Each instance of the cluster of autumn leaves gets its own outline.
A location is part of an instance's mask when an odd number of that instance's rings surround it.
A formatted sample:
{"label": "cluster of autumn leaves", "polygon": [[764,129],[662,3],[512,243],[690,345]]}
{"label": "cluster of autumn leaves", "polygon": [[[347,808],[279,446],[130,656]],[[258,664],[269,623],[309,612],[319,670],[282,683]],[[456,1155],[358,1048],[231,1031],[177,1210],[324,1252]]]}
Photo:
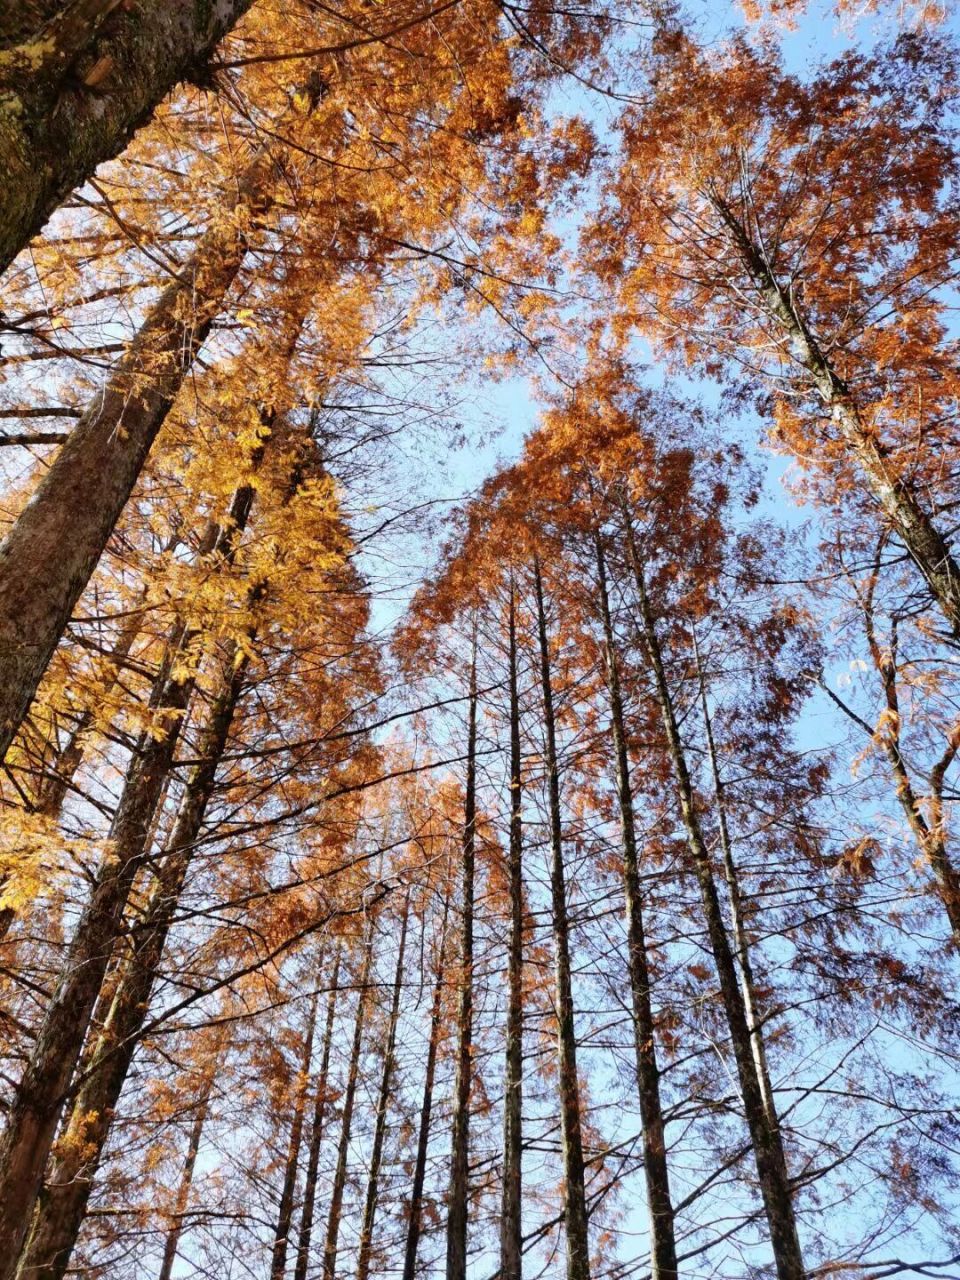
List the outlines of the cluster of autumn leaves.
{"label": "cluster of autumn leaves", "polygon": [[[452,0],[434,5],[38,0],[0,26],[0,254],[3,260],[4,543],[0,544],[0,979],[4,1126],[0,1149],[0,1280],[248,1271],[274,1280],[385,1274],[628,1276],[947,1274],[957,1253],[956,990],[960,881],[949,822],[960,733],[955,699],[960,567],[953,550],[958,378],[949,314],[959,235],[956,50],[924,4],[906,26],[807,75],[787,71],[774,26],[700,44],[691,17],[671,4],[574,8]],[[390,560],[423,531],[412,440],[443,423],[450,371],[481,350],[497,368],[533,369],[542,379],[539,427],[447,520],[439,559],[387,637],[371,545]],[[812,517],[804,531],[782,525],[744,435],[760,422]],[[714,409],[675,390],[690,369],[722,386]],[[661,376],[639,365],[646,342]]]}

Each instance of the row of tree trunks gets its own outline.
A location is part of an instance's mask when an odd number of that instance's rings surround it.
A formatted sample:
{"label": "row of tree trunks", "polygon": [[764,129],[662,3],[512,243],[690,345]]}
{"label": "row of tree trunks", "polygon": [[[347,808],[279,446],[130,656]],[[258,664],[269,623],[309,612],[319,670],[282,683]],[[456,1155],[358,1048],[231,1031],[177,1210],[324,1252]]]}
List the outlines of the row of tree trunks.
{"label": "row of tree trunks", "polygon": [[664,1120],[660,1094],[660,1074],[658,1066],[640,882],[636,833],[622,691],[610,605],[605,556],[600,531],[595,536],[598,590],[605,649],[606,681],[609,694],[615,762],[615,780],[620,815],[630,988],[632,1001],[639,1098],[643,1136],[643,1155],[650,1227],[652,1280],[677,1280],[677,1263],[673,1207],[670,1190]]}
{"label": "row of tree trunks", "polygon": [[590,1280],[588,1223],[576,1048],[576,1039],[562,835],[559,772],[550,655],[540,561],[535,557],[534,570],[545,742],[545,762],[547,771],[551,859],[551,893],[555,970],[555,1012],[557,1021],[558,1079],[564,1174],[564,1216],[566,1236],[566,1280]]}
{"label": "row of tree trunks", "polygon": [[469,1188],[469,1144],[470,1110],[473,1075],[473,994],[476,798],[477,684],[477,636],[474,622],[469,683],[467,754],[464,822],[462,838],[460,964],[457,1021],[457,1042],[451,1144],[451,1157],[447,1209],[446,1254],[446,1280],[466,1280]]}
{"label": "row of tree trunks", "polygon": [[789,1173],[778,1120],[768,1115],[754,1060],[753,1041],[735,961],[727,933],[707,844],[703,835],[693,787],[665,669],[642,565],[630,516],[624,506],[624,530],[628,559],[634,575],[642,635],[661,716],[689,850],[700,890],[709,941],[720,985],[720,991],[734,1055],[747,1125],[750,1134],[779,1280],[803,1280],[806,1276],[796,1223]]}
{"label": "row of tree trunks", "polygon": [[0,272],[4,271],[69,194],[93,174],[100,163],[117,155],[165,96],[179,82],[201,74],[218,42],[250,7],[252,0],[222,0],[202,5],[193,0],[142,0],[134,6],[117,0],[71,0],[32,37],[0,54]]}
{"label": "row of tree trunks", "polygon": [[[12,1278],[29,1227],[58,1121],[114,948],[124,926],[123,916],[134,880],[144,864],[154,817],[166,785],[195,680],[187,661],[185,674],[173,674],[179,656],[190,649],[194,636],[182,622],[175,623],[149,704],[158,721],[158,732],[144,732],[130,763],[109,834],[112,852],[99,871],[92,894],[74,933],[62,972],[11,1105],[0,1151],[0,1280]],[[238,489],[225,530],[210,529],[200,552],[229,558],[248,520],[253,498],[252,487]]]}

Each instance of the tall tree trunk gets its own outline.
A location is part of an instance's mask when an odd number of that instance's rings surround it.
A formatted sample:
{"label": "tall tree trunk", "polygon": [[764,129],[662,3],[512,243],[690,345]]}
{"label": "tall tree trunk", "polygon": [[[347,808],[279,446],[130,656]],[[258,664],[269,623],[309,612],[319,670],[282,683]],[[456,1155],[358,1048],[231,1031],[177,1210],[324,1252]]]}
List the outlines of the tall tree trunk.
{"label": "tall tree trunk", "polygon": [[761,1019],[759,1012],[739,878],[730,835],[726,801],[707,698],[707,687],[698,644],[694,636],[695,654],[702,712],[704,721],[708,756],[712,776],[725,878],[727,886],[736,955],[739,963],[744,1007],[749,1029],[758,1082],[769,1123],[777,1124],[776,1105],[768,1066]]}
{"label": "tall tree trunk", "polygon": [[394,1073],[396,1039],[403,979],[403,972],[410,908],[410,891],[408,887],[404,904],[383,1064],[377,1107],[374,1136],[358,1251],[357,1280],[368,1280],[376,1210],[379,1192],[379,1179],[386,1133],[386,1124]]}
{"label": "tall tree trunk", "polygon": [[801,314],[795,295],[782,286],[740,219],[725,202],[716,196],[712,202],[727,230],[728,237],[758,289],[768,312],[790,341],[796,358],[807,372],[852,457],[858,463],[869,490],[920,571],[955,636],[960,636],[960,568],[943,533],[920,501],[910,481],[891,464],[874,432],[864,420],[847,383],[839,376]]}
{"label": "tall tree trunk", "polygon": [[541,571],[539,557],[534,557],[534,569],[548,783],[551,855],[551,898],[555,961],[556,1007],[561,1128],[565,1182],[564,1205],[567,1250],[566,1259],[567,1280],[590,1280],[588,1225],[576,1050],[576,1039],[562,837],[559,774],[549,648]]}
{"label": "tall tree trunk", "polygon": [[[284,1179],[278,1211],[271,1262],[271,1280],[282,1280],[285,1272],[289,1238],[293,1215],[299,1159],[308,1094],[319,993],[316,989],[311,1001],[307,1030],[304,1041],[300,1072],[285,1164]],[[323,956],[321,955],[318,977],[323,972]]]}
{"label": "tall tree trunk", "polygon": [[329,1071],[342,953],[342,946],[338,943],[328,994],[320,1068],[315,1083],[315,1098],[305,1178],[294,1280],[306,1280],[309,1261],[316,1195],[319,1159],[325,1128]]}
{"label": "tall tree trunk", "polygon": [[170,1280],[184,1226],[184,1216],[187,1209],[203,1131],[209,1111],[209,1106],[216,1074],[216,1061],[205,1077],[190,1135],[188,1146],[175,1201],[171,1224],[167,1234],[158,1280]]}
{"label": "tall tree trunk", "polygon": [[106,384],[95,396],[0,547],[0,760],[6,754],[80,596],[96,566],[141,471],[154,440],[240,268],[246,246],[243,210],[263,204],[271,152],[262,150],[251,162],[240,183],[234,208],[211,227],[184,268],[159,297]]}
{"label": "tall tree trunk", "polygon": [[31,39],[4,51],[0,58],[0,273],[38,232],[69,193],[93,175],[98,165],[121,152],[135,131],[149,119],[155,107],[177,83],[201,73],[217,43],[248,9],[253,0],[220,0],[214,4],[199,4],[194,0],[143,0],[135,6],[120,5],[119,0],[74,0]]}
{"label": "tall tree trunk", "polygon": [[660,1095],[658,1066],[640,883],[637,845],[623,702],[609,597],[605,559],[600,531],[595,534],[598,585],[605,646],[606,679],[610,702],[615,761],[615,778],[620,816],[628,949],[628,963],[632,1001],[639,1098],[643,1133],[644,1167],[650,1225],[652,1280],[677,1280],[677,1263],[673,1207],[670,1191],[663,1112]]}
{"label": "tall tree trunk", "polygon": [[20,1280],[61,1280],[69,1263],[115,1111],[149,1008],[150,996],[215,781],[245,677],[247,660],[233,661],[235,651],[231,645],[220,690],[215,696],[198,753],[199,759],[188,778],[164,862],[142,922],[135,935],[133,953],[114,994],[111,1006],[65,1127],[66,1138],[47,1177],[20,1267]]}
{"label": "tall tree trunk", "polygon": [[[437,957],[423,1090],[418,1129],[417,1145],[409,1208],[402,1280],[415,1280],[418,1248],[422,1228],[423,1198],[433,1102],[433,1094],[437,1058],[442,1029],[442,1001],[446,972],[447,927],[450,899],[450,889],[448,881],[444,902]],[[298,1276],[294,1280],[306,1280]]]}
{"label": "tall tree trunk", "polygon": [[360,976],[352,1046],[344,1097],[336,1166],[330,1201],[322,1264],[322,1280],[335,1280],[338,1242],[346,1177],[354,1107],[359,1075],[361,1051],[364,1031],[375,934],[374,916],[369,917]]}
{"label": "tall tree trunk", "polygon": [[700,890],[709,940],[720,983],[720,989],[764,1203],[779,1280],[804,1280],[805,1272],[795,1218],[789,1174],[778,1121],[768,1116],[755,1068],[751,1035],[734,958],[727,934],[707,846],[702,831],[684,749],[665,672],[656,628],[629,513],[623,510],[628,559],[634,572],[643,638],[654,681],[685,831]]}
{"label": "tall tree trunk", "polygon": [[462,905],[460,947],[460,978],[457,1022],[457,1050],[452,1127],[450,1178],[448,1192],[446,1246],[446,1280],[466,1280],[467,1238],[469,1183],[469,1130],[473,1059],[473,969],[475,870],[477,689],[477,637],[475,620],[473,631],[469,687],[466,788],[462,849]]}
{"label": "tall tree trunk", "polygon": [[[173,760],[183,718],[193,692],[194,676],[172,675],[177,655],[190,646],[193,637],[181,623],[176,624],[150,703],[160,718],[160,732],[143,734],[129,765],[119,803],[111,825],[112,856],[101,869],[70,944],[65,965],[10,1108],[0,1150],[0,1280],[11,1280],[33,1213],[60,1113],[114,946],[123,929],[123,915],[132,884],[146,857],[148,833]],[[215,553],[228,556],[245,526],[254,495],[249,485],[236,493],[228,527],[213,541]]]}
{"label": "tall tree trunk", "polygon": [[510,833],[509,838],[510,934],[508,953],[508,1000],[505,1057],[503,1165],[500,1235],[500,1280],[522,1280],[522,1092],[523,1060],[523,886],[522,857],[523,853],[521,751],[516,622],[516,596],[514,579],[511,574],[508,620],[508,649],[510,712]]}

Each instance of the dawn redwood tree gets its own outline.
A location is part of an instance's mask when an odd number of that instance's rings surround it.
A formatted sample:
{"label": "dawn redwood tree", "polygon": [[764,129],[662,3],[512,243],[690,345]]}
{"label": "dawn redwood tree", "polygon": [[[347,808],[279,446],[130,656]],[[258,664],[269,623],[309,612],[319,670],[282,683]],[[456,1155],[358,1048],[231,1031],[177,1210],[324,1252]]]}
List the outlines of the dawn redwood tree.
{"label": "dawn redwood tree", "polygon": [[956,375],[941,292],[951,285],[960,232],[956,194],[960,171],[956,142],[947,121],[956,83],[956,53],[939,37],[913,32],[871,55],[849,53],[805,80],[784,71],[775,48],[736,38],[708,52],[680,34],[653,55],[650,71],[654,92],[621,118],[622,167],[609,183],[607,207],[585,236],[585,251],[597,274],[617,292],[617,308],[599,319],[623,337],[638,326],[667,352],[742,381],[772,418],[774,439],[800,460],[811,493],[852,520],[870,518],[893,533],[915,565],[953,637],[960,635],[960,570],[952,547],[949,508],[956,476],[953,430]]}

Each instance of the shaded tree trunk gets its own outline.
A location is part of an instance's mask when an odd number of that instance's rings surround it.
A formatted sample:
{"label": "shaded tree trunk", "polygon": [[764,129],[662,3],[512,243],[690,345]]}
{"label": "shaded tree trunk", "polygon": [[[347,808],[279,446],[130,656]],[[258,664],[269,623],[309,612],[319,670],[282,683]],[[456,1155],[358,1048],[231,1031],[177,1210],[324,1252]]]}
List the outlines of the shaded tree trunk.
{"label": "shaded tree trunk", "polygon": [[516,622],[516,596],[514,580],[511,574],[508,619],[508,654],[510,710],[510,828],[509,844],[510,934],[508,953],[508,998],[505,1059],[503,1162],[503,1177],[500,1232],[500,1280],[522,1280],[522,1091],[523,1059],[523,886],[522,857],[523,853],[521,751]]}
{"label": "shaded tree trunk", "polygon": [[462,905],[460,951],[460,979],[457,1024],[457,1051],[452,1124],[451,1160],[447,1207],[446,1258],[446,1280],[466,1280],[467,1236],[469,1188],[469,1130],[473,1059],[473,960],[474,936],[477,698],[477,648],[476,625],[474,621],[469,687],[466,788],[462,851]]}
{"label": "shaded tree trunk", "polygon": [[201,5],[192,0],[143,0],[135,6],[120,5],[119,0],[72,0],[32,38],[0,54],[0,273],[38,232],[69,193],[93,175],[99,164],[117,155],[175,84],[202,73],[217,43],[251,6],[252,0],[223,0]]}
{"label": "shaded tree trunk", "polygon": [[403,972],[410,908],[410,891],[408,887],[403,911],[383,1064],[377,1107],[373,1144],[358,1251],[357,1280],[368,1280],[376,1210],[379,1192],[379,1181],[386,1131],[387,1114],[390,1101],[395,1063],[395,1047],[403,979]]}
{"label": "shaded tree trunk", "polygon": [[[417,1146],[410,1198],[402,1280],[415,1280],[418,1249],[423,1217],[423,1198],[433,1101],[433,1093],[437,1059],[442,1029],[442,999],[446,973],[447,928],[450,895],[449,881],[444,901],[431,1011],[430,1028],[422,1098],[418,1128]],[[304,1276],[294,1280],[305,1280]]]}
{"label": "shaded tree trunk", "polygon": [[188,778],[166,855],[140,927],[135,935],[133,953],[116,990],[104,1027],[73,1103],[65,1131],[67,1137],[48,1174],[20,1266],[20,1280],[61,1280],[68,1266],[118,1102],[149,1008],[150,996],[202,824],[245,677],[247,660],[234,664],[231,654],[225,664],[224,682],[214,700],[198,754],[200,759]]}
{"label": "shaded tree trunk", "polygon": [[716,968],[762,1194],[779,1280],[804,1280],[805,1272],[793,1206],[790,1180],[778,1121],[768,1116],[756,1071],[750,1031],[733,953],[729,943],[707,846],[703,835],[684,749],[665,672],[654,619],[630,517],[624,507],[624,529],[629,560],[635,579],[643,640],[649,660],[690,853],[699,886],[710,945]]}
{"label": "shaded tree trunk", "polygon": [[216,220],[186,265],[150,309],[138,333],[103,388],[99,390],[0,546],[0,758],[4,757],[33,698],[43,674],[139,476],[153,442],[239,270],[246,246],[241,208],[263,203],[262,191],[269,171],[269,151],[255,157],[241,181],[233,215]]}
{"label": "shaded tree trunk", "polygon": [[567,1248],[566,1265],[567,1280],[589,1280],[589,1246],[576,1046],[575,1016],[573,999],[562,836],[558,758],[549,648],[541,571],[539,558],[534,558],[534,569],[548,786],[551,856],[551,899],[554,942],[560,1111],[564,1172],[564,1210]]}
{"label": "shaded tree trunk", "polygon": [[342,958],[342,947],[338,943],[327,1000],[321,1062],[315,1085],[315,1097],[304,1189],[294,1280],[306,1280],[310,1253],[316,1196],[319,1159],[325,1128],[330,1057],[332,1046],[339,978]]}
{"label": "shaded tree trunk", "polygon": [[354,1108],[359,1075],[361,1050],[364,1031],[375,934],[374,919],[372,915],[368,923],[361,970],[348,1075],[344,1097],[336,1166],[331,1193],[322,1264],[322,1280],[333,1280],[336,1272],[337,1252]]}
{"label": "shaded tree trunk", "polygon": [[633,1016],[638,1087],[643,1135],[644,1167],[650,1225],[652,1280],[677,1280],[677,1263],[673,1207],[670,1190],[664,1122],[660,1093],[655,1034],[639,872],[637,845],[623,702],[609,597],[605,559],[600,531],[595,534],[599,596],[604,636],[606,679],[610,701],[615,763],[615,781],[620,814],[629,971]]}
{"label": "shaded tree trunk", "polygon": [[[0,1150],[0,1280],[8,1280],[13,1274],[31,1219],[61,1111],[114,946],[123,929],[123,914],[133,882],[145,859],[151,824],[171,767],[183,719],[193,691],[194,676],[172,676],[177,655],[190,646],[193,637],[181,623],[175,625],[150,704],[159,713],[161,729],[156,734],[144,733],[130,762],[119,802],[111,825],[112,857],[104,863],[70,944],[65,965],[12,1102]],[[237,491],[227,529],[201,549],[228,556],[249,515],[254,491],[248,487]]]}

